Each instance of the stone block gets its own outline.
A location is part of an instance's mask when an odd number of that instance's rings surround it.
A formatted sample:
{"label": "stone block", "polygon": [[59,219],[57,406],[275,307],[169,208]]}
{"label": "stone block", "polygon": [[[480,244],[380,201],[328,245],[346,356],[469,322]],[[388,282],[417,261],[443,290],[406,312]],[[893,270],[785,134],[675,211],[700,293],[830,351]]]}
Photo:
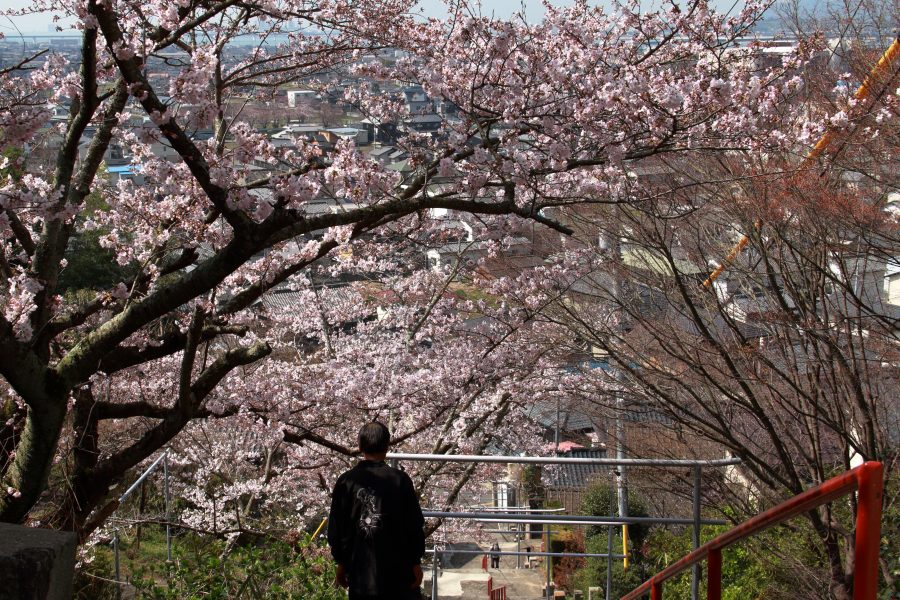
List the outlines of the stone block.
{"label": "stone block", "polygon": [[76,536],[72,533],[0,523],[0,597],[4,600],[68,600],[72,597],[75,560]]}

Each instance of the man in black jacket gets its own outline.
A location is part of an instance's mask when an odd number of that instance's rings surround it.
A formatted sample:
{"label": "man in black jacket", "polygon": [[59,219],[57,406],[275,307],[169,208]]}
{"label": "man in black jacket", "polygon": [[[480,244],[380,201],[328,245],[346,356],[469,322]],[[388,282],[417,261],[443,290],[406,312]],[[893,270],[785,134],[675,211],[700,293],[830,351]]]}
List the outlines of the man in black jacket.
{"label": "man in black jacket", "polygon": [[365,459],[339,477],[334,488],[328,526],[328,541],[337,566],[336,582],[349,590],[350,600],[418,600],[421,596],[419,590],[422,579],[421,560],[425,552],[424,521],[418,499],[410,478],[403,472],[384,463],[390,440],[388,429],[381,423],[374,422],[364,425],[359,434],[359,446]]}

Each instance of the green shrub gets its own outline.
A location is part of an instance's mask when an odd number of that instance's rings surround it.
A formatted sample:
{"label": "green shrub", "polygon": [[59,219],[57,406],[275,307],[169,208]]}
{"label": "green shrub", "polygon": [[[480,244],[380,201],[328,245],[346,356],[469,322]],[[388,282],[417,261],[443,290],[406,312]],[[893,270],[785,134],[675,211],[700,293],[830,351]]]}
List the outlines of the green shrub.
{"label": "green shrub", "polygon": [[137,598],[160,600],[202,599],[209,600],[247,598],[278,598],[288,600],[337,600],[345,597],[344,592],[333,587],[334,565],[325,552],[317,547],[296,548],[278,540],[269,539],[260,545],[234,548],[223,556],[223,542],[186,544],[175,553],[174,565],[150,565],[136,572],[132,582],[137,590]]}
{"label": "green shrub", "polygon": [[[616,514],[617,500],[617,491],[610,485],[598,482],[594,484],[587,490],[582,498],[581,514],[595,516],[610,516]],[[636,493],[629,491],[627,502],[628,515],[635,517],[649,517],[644,500]],[[650,524],[633,524],[628,526],[629,539],[630,545],[637,548],[641,547],[650,529]],[[590,526],[587,533],[588,537],[602,535],[606,540],[606,528],[602,526]],[[621,543],[617,547],[621,548]]]}
{"label": "green shrub", "polygon": [[[175,540],[172,563],[165,562],[165,533],[148,529],[139,548],[134,548],[124,536],[120,554],[121,576],[133,589],[135,598],[149,600],[212,600],[273,598],[288,600],[345,600],[346,593],[333,587],[334,565],[325,548],[307,544],[308,539],[294,545],[272,538],[258,540],[253,544],[228,548],[223,540],[191,534],[180,535]],[[98,546],[91,553],[90,559],[82,563],[76,573],[74,597],[78,600],[111,600],[115,598],[114,569],[112,552],[107,546]]]}
{"label": "green shrub", "polygon": [[116,600],[116,586],[113,580],[114,574],[114,569],[112,553],[106,547],[100,547],[93,550],[87,560],[81,562],[76,570],[73,587],[73,597],[77,600]]}

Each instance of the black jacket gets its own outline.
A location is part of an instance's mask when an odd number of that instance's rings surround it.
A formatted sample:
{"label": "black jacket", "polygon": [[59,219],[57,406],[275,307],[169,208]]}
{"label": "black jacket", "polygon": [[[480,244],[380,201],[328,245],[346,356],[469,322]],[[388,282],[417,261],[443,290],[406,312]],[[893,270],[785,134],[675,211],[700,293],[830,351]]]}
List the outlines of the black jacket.
{"label": "black jacket", "polygon": [[413,582],[413,566],[420,563],[425,551],[424,520],[412,482],[406,474],[381,462],[363,460],[352,469],[341,475],[335,484],[328,526],[328,540],[334,560],[346,568],[351,590],[354,594],[377,595],[409,590]]}

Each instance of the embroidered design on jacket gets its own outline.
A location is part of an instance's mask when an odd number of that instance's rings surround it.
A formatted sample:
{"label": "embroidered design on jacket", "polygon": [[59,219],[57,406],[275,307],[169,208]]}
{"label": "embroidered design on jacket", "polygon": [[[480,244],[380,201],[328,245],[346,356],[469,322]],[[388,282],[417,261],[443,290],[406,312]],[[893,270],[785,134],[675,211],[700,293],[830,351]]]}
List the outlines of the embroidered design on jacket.
{"label": "embroidered design on jacket", "polygon": [[362,488],[357,491],[357,498],[362,508],[359,521],[359,527],[366,537],[372,537],[376,531],[380,528],[382,517],[378,509],[378,500],[373,490],[366,488]]}

